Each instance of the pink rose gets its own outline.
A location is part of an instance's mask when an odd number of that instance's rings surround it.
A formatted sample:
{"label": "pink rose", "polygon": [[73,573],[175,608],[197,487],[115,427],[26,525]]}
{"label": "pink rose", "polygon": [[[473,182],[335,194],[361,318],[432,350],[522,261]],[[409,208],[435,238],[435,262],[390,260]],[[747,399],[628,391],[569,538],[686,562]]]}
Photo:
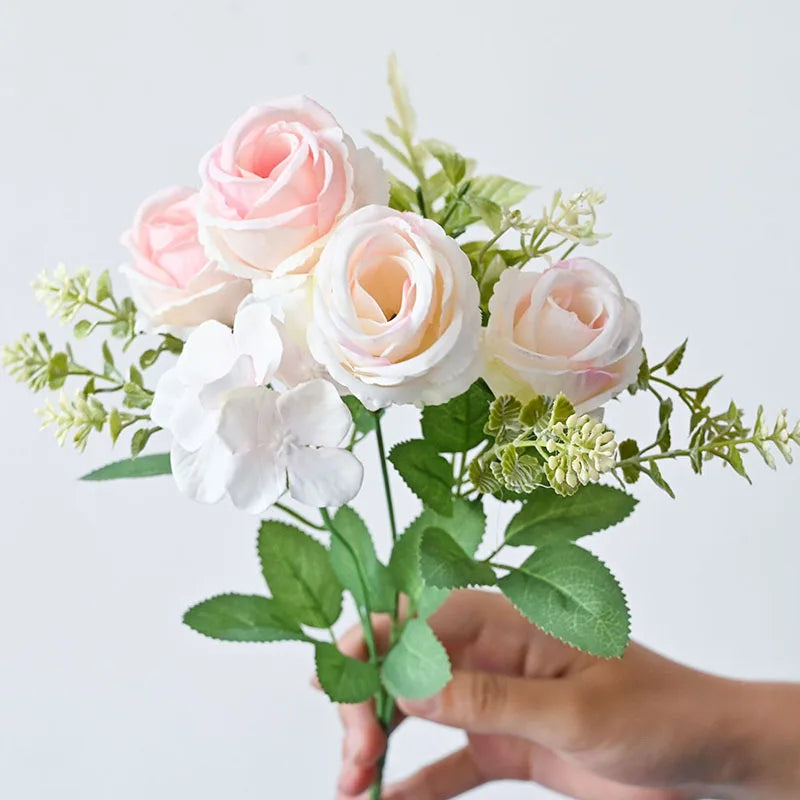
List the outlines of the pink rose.
{"label": "pink rose", "polygon": [[358,149],[329,112],[308,98],[300,96],[251,109],[233,125],[222,142],[207,154],[199,166],[202,182],[200,207],[201,237],[208,253],[234,275],[251,278],[307,271],[332,228],[343,217],[357,208],[372,203],[385,204],[388,200],[388,181],[379,160],[367,149]]}
{"label": "pink rose", "polygon": [[212,318],[228,325],[232,322],[237,306],[250,290],[250,282],[235,278],[210,261],[199,241],[196,215],[197,193],[191,189],[172,186],[149,197],[137,211],[132,229],[123,236],[122,242],[131,252],[132,262],[123,268],[130,282],[133,297],[141,314],[150,325],[190,328]]}
{"label": "pink rose", "polygon": [[589,259],[577,258],[559,263],[541,273],[508,269],[501,275],[489,304],[490,318],[485,336],[485,379],[496,394],[512,394],[524,401],[538,393],[553,397],[563,392],[580,414],[595,409],[619,393],[635,380],[642,358],[642,336],[639,310],[634,302],[626,298],[615,276],[603,266]]}

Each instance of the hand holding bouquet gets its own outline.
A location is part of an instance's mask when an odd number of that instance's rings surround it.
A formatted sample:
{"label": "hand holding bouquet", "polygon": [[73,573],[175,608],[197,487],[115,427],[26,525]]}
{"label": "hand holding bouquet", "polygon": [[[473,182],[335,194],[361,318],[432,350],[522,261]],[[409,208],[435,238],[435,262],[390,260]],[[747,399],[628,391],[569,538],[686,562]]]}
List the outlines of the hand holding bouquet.
{"label": "hand holding bouquet", "polygon": [[[200,162],[201,189],[167,188],[143,203],[124,241],[132,256],[124,269],[133,297],[117,298],[107,271],[93,281],[88,270],[41,275],[34,285],[39,299],[81,339],[102,338],[99,362],[88,366],[69,343],[57,348],[44,333],[25,335],[3,351],[9,374],[33,390],[61,390],[60,399],[41,410],[43,424],[82,449],[92,433],[107,431],[115,443],[130,432],[131,457],[85,475],[91,481],[171,474],[181,492],[205,504],[227,499],[239,509],[262,517],[257,546],[269,595],[220,594],[189,609],[183,621],[203,635],[227,641],[302,641],[313,647],[320,686],[337,704],[375,700],[376,716],[388,731],[397,698],[420,699],[440,690],[451,678],[448,654],[426,621],[456,587],[496,585],[528,620],[553,637],[603,658],[619,657],[629,642],[629,614],[624,594],[609,569],[578,541],[625,519],[637,505],[627,488],[644,477],[672,495],[660,462],[683,460],[697,473],[716,460],[747,479],[744,455],[755,450],[774,468],[774,451],[791,461],[791,445],[800,443],[800,424],[791,428],[785,411],[771,425],[760,408],[751,424],[735,402],[718,409],[709,398],[719,378],[688,388],[676,378],[687,343],[657,361],[643,351],[640,312],[611,271],[576,251],[599,242],[595,215],[605,197],[590,188],[569,197],[558,190],[538,215],[520,209],[532,187],[506,177],[479,173],[474,162],[443,141],[418,138],[416,118],[393,60],[389,72],[396,115],[388,119],[389,135],[369,134],[404,173],[404,179],[386,172],[374,152],[357,146],[327,111],[306,97],[282,100],[248,111]],[[652,396],[657,416],[652,442],[623,438],[604,424],[604,405],[639,392]],[[370,531],[348,503],[374,478],[385,497],[392,552],[388,564],[378,560]],[[333,631],[347,593],[354,601],[369,652],[366,662],[342,654]],[[386,451],[382,428],[385,416],[397,404],[421,408],[421,434]],[[486,526],[485,502],[517,504],[499,548],[478,558]],[[423,506],[415,521],[400,531],[390,489],[389,471],[395,469]],[[378,449],[382,476],[365,476],[358,452],[371,444]],[[390,615],[389,649],[376,642],[371,613]],[[504,547],[527,549],[521,566],[510,566],[501,555]],[[149,452],[159,440],[169,438],[170,453]],[[674,412],[689,422],[680,442]],[[149,376],[168,359],[156,382]]]}

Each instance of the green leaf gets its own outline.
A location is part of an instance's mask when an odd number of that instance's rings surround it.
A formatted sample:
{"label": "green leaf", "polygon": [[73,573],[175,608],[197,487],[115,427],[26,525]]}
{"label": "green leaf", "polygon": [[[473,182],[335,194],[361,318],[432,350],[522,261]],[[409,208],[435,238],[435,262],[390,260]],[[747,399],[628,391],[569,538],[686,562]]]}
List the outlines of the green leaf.
{"label": "green leaf", "polygon": [[668,375],[670,375],[676,372],[680,366],[683,360],[688,342],[687,338],[683,343],[670,353],[664,362],[664,366]]}
{"label": "green leaf", "polygon": [[656,437],[656,441],[662,452],[666,452],[670,449],[671,443],[670,419],[674,409],[672,398],[664,398],[659,405],[659,421],[660,425]]}
{"label": "green leaf", "polygon": [[345,656],[332,643],[318,642],[315,648],[316,673],[322,688],[333,702],[347,704],[365,702],[380,692],[380,673],[375,665]]}
{"label": "green leaf", "polygon": [[365,131],[366,135],[377,145],[383,149],[391,155],[408,169],[413,172],[412,167],[408,157],[393,144],[383,135],[372,131]]}
{"label": "green leaf", "polygon": [[333,569],[328,551],[322,544],[293,526],[272,520],[263,522],[259,530],[258,549],[263,575],[275,599],[300,622],[318,628],[327,628],[334,624],[341,613],[342,601],[342,587]]}
{"label": "green leaf", "polygon": [[486,518],[480,501],[468,501],[462,498],[455,498],[452,517],[445,517],[430,509],[425,509],[405,530],[396,543],[390,560],[389,569],[397,590],[406,594],[417,604],[418,613],[423,619],[435,611],[448,596],[449,591],[425,586],[420,567],[420,541],[425,530],[430,527],[437,527],[448,532],[469,557],[474,556],[478,549],[485,533]]}
{"label": "green leaf", "polygon": [[411,490],[425,505],[446,516],[452,515],[453,501],[452,492],[454,481],[451,465],[439,454],[432,443],[419,439],[401,443],[394,446],[389,455],[389,459],[404,481]]}
{"label": "green leaf", "polygon": [[650,378],[650,369],[646,352],[643,348],[642,353],[642,358],[637,375],[637,381],[627,388],[631,395],[635,395],[637,391],[641,390],[643,391],[648,389]]}
{"label": "green leaf", "polygon": [[412,138],[415,132],[417,121],[415,112],[411,104],[407,88],[401,76],[396,55],[392,53],[389,58],[388,65],[388,81],[400,125],[408,138]]}
{"label": "green leaf", "polygon": [[508,599],[532,622],[544,631],[580,649],[601,657],[619,657],[624,653],[629,639],[629,613],[624,595],[615,578],[605,565],[590,552],[570,543],[561,543],[542,546],[517,570],[500,579],[499,586]]}
{"label": "green leaf", "polygon": [[183,352],[184,343],[181,339],[171,334],[167,333],[161,335],[163,339],[163,347],[172,354],[179,355]]}
{"label": "green leaf", "polygon": [[418,202],[416,192],[408,185],[390,173],[388,174],[390,187],[389,206],[397,211],[418,211]]}
{"label": "green leaf", "polygon": [[565,395],[559,394],[554,401],[552,410],[551,419],[553,423],[560,422],[564,422],[575,413],[574,408],[572,404]]}
{"label": "green leaf", "polygon": [[114,408],[109,412],[108,421],[110,435],[113,443],[115,444],[122,430],[122,421],[118,409]]}
{"label": "green leaf", "polygon": [[73,334],[76,339],[82,339],[87,337],[92,331],[94,327],[94,324],[88,320],[83,319],[77,322],[73,328]]}
{"label": "green leaf", "polygon": [[365,407],[358,398],[352,395],[347,395],[342,398],[350,411],[356,431],[360,434],[368,433],[376,428],[376,416]]}
{"label": "green leaf", "polygon": [[395,594],[388,568],[379,561],[376,555],[373,542],[367,527],[358,514],[348,506],[342,506],[333,518],[333,525],[338,535],[331,538],[330,557],[334,571],[344,587],[351,592],[357,604],[362,607],[368,606],[373,612],[392,612],[395,608]]}
{"label": "green leaf", "polygon": [[394,698],[418,699],[430,696],[444,688],[451,678],[450,662],[444,647],[438,640],[429,625],[421,619],[411,619],[406,624],[400,639],[387,656],[382,666],[381,675],[382,683]]}
{"label": "green leaf", "polygon": [[522,408],[519,414],[519,420],[524,426],[532,428],[544,420],[546,416],[552,412],[552,404],[546,396],[538,395],[526,403]]}
{"label": "green leaf", "polygon": [[648,468],[648,474],[656,485],[663,490],[673,499],[675,499],[675,494],[671,487],[663,477],[659,467],[655,461],[650,461]]}
{"label": "green leaf", "polygon": [[[634,458],[641,452],[638,443],[632,439],[627,439],[619,444],[618,452],[620,460],[625,460],[630,458]],[[622,467],[623,476],[626,482],[630,484],[634,483],[639,479],[641,472],[638,464],[629,464]]]}
{"label": "green leaf", "polygon": [[95,298],[97,303],[102,303],[106,300],[112,297],[113,291],[109,271],[106,270],[100,274],[96,281]]}
{"label": "green leaf", "polygon": [[496,581],[493,569],[486,563],[476,561],[465,553],[462,547],[448,534],[440,528],[432,527],[426,529],[422,536],[420,547],[420,568],[423,579],[428,586],[449,589],[471,586],[493,585]]}
{"label": "green leaf", "polygon": [[478,216],[495,235],[499,234],[502,228],[503,222],[503,211],[500,206],[487,198],[481,196],[477,196],[470,192],[465,198],[474,214]]}
{"label": "green leaf", "polygon": [[299,641],[309,641],[297,623],[272,599],[254,595],[226,594],[211,598],[196,605],[187,611],[182,620],[189,627],[201,634],[218,640],[246,642]]}
{"label": "green leaf", "polygon": [[485,269],[480,276],[476,276],[480,292],[480,302],[482,308],[488,311],[488,305],[494,291],[494,287],[507,267],[507,264],[500,254],[495,254],[491,259]]}
{"label": "green leaf", "polygon": [[526,198],[535,187],[498,175],[486,175],[474,177],[471,181],[471,192],[495,203],[502,206],[509,207],[516,205]]}
{"label": "green leaf", "polygon": [[705,400],[712,389],[721,381],[723,376],[721,375],[708,382],[698,389],[695,396],[697,404],[702,404]]}
{"label": "green leaf", "polygon": [[142,369],[148,368],[155,364],[159,355],[159,351],[154,349],[148,349],[143,352],[140,357],[139,362]]}
{"label": "green leaf", "polygon": [[66,352],[57,352],[52,355],[48,363],[47,374],[48,387],[52,390],[60,389],[64,384],[69,373],[69,358]]}
{"label": "green leaf", "polygon": [[495,437],[499,443],[513,439],[521,430],[519,417],[522,407],[520,401],[512,395],[500,395],[490,405],[489,417],[485,429],[488,434]]}
{"label": "green leaf", "polygon": [[493,395],[482,381],[475,381],[467,391],[443,404],[426,406],[422,413],[422,430],[425,440],[434,445],[439,452],[455,453],[470,450],[486,439],[484,428],[489,416],[489,408]]}
{"label": "green leaf", "polygon": [[171,473],[170,453],[158,453],[131,459],[125,459],[111,463],[82,476],[79,480],[92,481],[99,481],[157,476]]}
{"label": "green leaf", "polygon": [[540,546],[555,542],[571,541],[617,524],[630,515],[638,501],[630,495],[614,487],[601,484],[590,484],[568,497],[562,497],[548,491],[536,491],[525,503],[523,507],[511,520],[506,531],[506,540],[511,546],[524,545]]}
{"label": "green leaf", "polygon": [[157,427],[152,428],[143,428],[136,431],[131,440],[131,457],[136,458],[143,451],[152,435],[161,429]]}

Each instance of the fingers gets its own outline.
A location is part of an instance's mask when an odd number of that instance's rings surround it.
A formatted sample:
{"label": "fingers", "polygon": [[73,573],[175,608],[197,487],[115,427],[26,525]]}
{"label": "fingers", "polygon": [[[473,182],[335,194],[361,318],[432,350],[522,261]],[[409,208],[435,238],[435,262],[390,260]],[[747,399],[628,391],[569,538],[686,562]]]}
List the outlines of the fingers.
{"label": "fingers", "polygon": [[465,748],[435,763],[431,764],[405,780],[387,788],[383,796],[387,800],[450,800],[487,782],[477,767],[469,750]]}
{"label": "fingers", "polygon": [[438,694],[423,700],[400,700],[397,705],[407,714],[474,733],[510,735],[525,738],[553,748],[567,747],[575,731],[575,724],[578,711],[575,693],[568,681],[541,680],[500,675],[492,673],[460,671],[456,670],[449,684]]}

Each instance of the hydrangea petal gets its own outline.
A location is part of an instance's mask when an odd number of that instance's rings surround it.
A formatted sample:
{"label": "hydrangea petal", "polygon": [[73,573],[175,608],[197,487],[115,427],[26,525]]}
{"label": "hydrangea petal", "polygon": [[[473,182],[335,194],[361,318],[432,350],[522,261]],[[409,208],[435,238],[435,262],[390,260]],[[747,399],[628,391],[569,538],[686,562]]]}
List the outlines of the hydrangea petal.
{"label": "hydrangea petal", "polygon": [[311,506],[324,507],[338,507],[350,501],[359,492],[363,478],[363,465],[350,451],[334,448],[291,447],[288,452],[288,482],[290,494],[297,500]]}
{"label": "hydrangea petal", "polygon": [[351,429],[352,419],[350,412],[334,386],[326,380],[314,379],[289,390],[280,396],[277,402],[282,421],[298,444],[325,447],[336,447],[341,444]]}

